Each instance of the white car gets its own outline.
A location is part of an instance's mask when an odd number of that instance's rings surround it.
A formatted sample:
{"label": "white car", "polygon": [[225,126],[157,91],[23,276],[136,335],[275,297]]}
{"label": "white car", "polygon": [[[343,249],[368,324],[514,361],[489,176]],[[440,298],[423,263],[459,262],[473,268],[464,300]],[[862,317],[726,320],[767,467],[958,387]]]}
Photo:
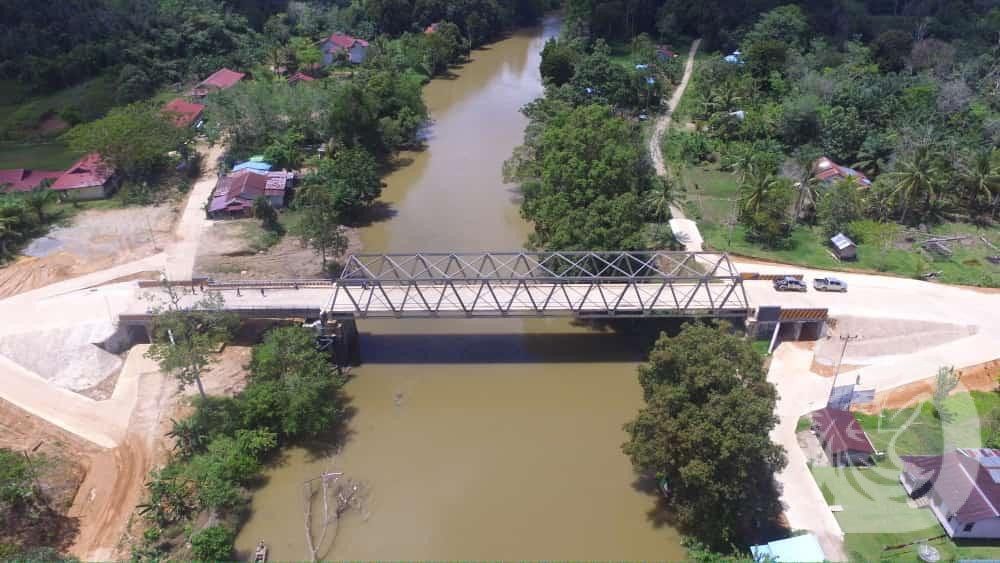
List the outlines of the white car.
{"label": "white car", "polygon": [[815,290],[820,291],[847,292],[847,283],[837,278],[827,277],[814,279],[813,285]]}

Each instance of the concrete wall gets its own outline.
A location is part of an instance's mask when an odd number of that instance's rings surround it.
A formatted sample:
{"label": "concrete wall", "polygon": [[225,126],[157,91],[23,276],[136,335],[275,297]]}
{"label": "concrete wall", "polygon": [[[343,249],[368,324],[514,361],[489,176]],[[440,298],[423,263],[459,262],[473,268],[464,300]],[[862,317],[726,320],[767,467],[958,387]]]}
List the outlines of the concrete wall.
{"label": "concrete wall", "polygon": [[97,186],[78,189],[65,190],[63,192],[66,199],[74,201],[82,201],[104,199],[110,195],[111,190],[108,188],[109,184],[105,184],[104,186]]}

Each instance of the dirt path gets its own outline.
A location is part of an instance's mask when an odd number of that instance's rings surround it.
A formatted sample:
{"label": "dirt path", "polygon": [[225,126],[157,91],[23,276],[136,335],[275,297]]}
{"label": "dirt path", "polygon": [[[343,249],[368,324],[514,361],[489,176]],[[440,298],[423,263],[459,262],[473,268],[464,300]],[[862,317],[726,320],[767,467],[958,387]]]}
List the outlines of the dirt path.
{"label": "dirt path", "polygon": [[[657,120],[649,142],[649,151],[657,175],[663,176],[667,174],[660,143],[662,136],[669,128],[672,121],[673,111],[678,107],[692,75],[695,58],[701,39],[696,39],[691,45],[681,81],[673,93],[668,103],[668,108],[661,117]],[[671,216],[678,219],[686,219],[683,210],[671,205]]]}
{"label": "dirt path", "polygon": [[[649,141],[649,151],[657,175],[666,176],[667,172],[662,152],[661,141],[663,135],[670,127],[674,110],[678,107],[693,73],[695,58],[701,39],[696,39],[691,45],[681,81],[669,100],[667,109],[657,121]],[[686,250],[696,252],[702,250],[703,240],[696,223],[686,217],[682,209],[675,205],[670,206],[671,217],[669,224],[672,231],[676,237],[684,246]]]}
{"label": "dirt path", "polygon": [[198,149],[203,157],[203,173],[193,186],[185,207],[174,231],[176,242],[166,248],[166,273],[169,280],[189,280],[192,278],[200,237],[211,225],[211,221],[207,218],[204,207],[213,191],[218,179],[216,171],[216,164],[227,147],[220,145],[209,146],[201,145]]}

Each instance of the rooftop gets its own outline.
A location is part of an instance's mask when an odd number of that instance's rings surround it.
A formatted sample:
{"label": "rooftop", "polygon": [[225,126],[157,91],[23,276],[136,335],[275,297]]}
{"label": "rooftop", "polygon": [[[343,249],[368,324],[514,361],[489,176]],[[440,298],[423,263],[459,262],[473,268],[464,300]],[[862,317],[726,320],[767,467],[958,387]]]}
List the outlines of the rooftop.
{"label": "rooftop", "polygon": [[960,448],[938,456],[929,455],[919,456],[901,456],[903,472],[910,476],[915,489],[927,483],[932,483],[932,489],[959,521],[965,523],[1000,516],[1000,450],[981,448]]}
{"label": "rooftop", "polygon": [[824,181],[834,181],[838,179],[854,178],[858,183],[860,187],[867,187],[871,185],[871,180],[861,172],[849,167],[838,164],[827,157],[821,157],[814,162],[813,167],[813,175],[817,180]]}
{"label": "rooftop", "polygon": [[349,49],[353,47],[357,44],[361,45],[363,47],[368,47],[369,43],[366,41],[349,35],[338,33],[333,33],[326,40],[333,45],[330,50],[334,50],[337,48]]}
{"label": "rooftop", "polygon": [[875,450],[867,436],[853,415],[848,411],[827,407],[813,413],[813,421],[827,450],[832,454],[846,453],[850,451],[874,454]]}
{"label": "rooftop", "polygon": [[756,561],[771,560],[781,563],[788,562],[824,562],[826,558],[816,536],[812,534],[805,534],[771,542],[766,544],[751,546],[751,553]]}
{"label": "rooftop", "polygon": [[197,85],[198,88],[209,88],[226,89],[235,85],[245,77],[244,73],[237,72],[226,68],[222,68],[214,73]]}
{"label": "rooftop", "polygon": [[107,165],[97,153],[91,153],[84,156],[58,177],[52,185],[51,189],[59,191],[79,189],[104,185],[114,173],[114,168]]}
{"label": "rooftop", "polygon": [[61,171],[48,171],[24,169],[7,169],[5,170],[0,170],[0,187],[6,185],[6,188],[0,188],[0,191],[5,191],[6,193],[21,192],[28,192],[38,187],[44,180],[49,179],[55,180],[64,173]]}
{"label": "rooftop", "polygon": [[198,118],[205,109],[205,105],[189,102],[180,98],[175,98],[164,106],[163,110],[170,115],[175,125],[179,127],[188,127]]}

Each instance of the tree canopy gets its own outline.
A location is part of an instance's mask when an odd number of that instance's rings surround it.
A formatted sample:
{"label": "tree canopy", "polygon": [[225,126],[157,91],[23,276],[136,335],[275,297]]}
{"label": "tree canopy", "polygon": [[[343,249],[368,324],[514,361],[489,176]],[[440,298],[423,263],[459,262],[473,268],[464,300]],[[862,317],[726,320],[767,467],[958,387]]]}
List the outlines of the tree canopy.
{"label": "tree canopy", "polygon": [[692,323],[686,325],[676,337],[661,336],[650,352],[648,362],[639,367],[639,379],[646,403],[635,419],[625,426],[630,439],[622,446],[637,472],[665,481],[670,491],[670,516],[684,532],[712,547],[725,547],[736,542],[756,523],[761,523],[781,513],[772,475],[785,465],[784,450],[770,440],[769,433],[777,423],[774,411],[777,395],[775,388],[766,381],[761,359],[746,340],[730,333],[727,324],[711,325]]}

